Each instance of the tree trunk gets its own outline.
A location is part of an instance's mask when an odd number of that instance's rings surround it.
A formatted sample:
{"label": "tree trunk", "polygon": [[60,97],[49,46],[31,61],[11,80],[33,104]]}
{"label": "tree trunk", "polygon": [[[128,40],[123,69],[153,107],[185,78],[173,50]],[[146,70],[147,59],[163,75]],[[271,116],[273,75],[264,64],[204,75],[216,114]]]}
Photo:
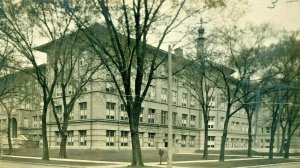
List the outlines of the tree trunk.
{"label": "tree trunk", "polygon": [[204,140],[204,146],[203,150],[204,149],[203,153],[203,157],[202,158],[206,160],[208,159],[208,119],[207,115],[204,115],[204,125],[205,123],[204,127],[205,125]]}
{"label": "tree trunk", "polygon": [[61,135],[60,149],[59,156],[61,158],[67,158],[66,146],[67,144],[67,136],[64,131]]}
{"label": "tree trunk", "polygon": [[249,125],[248,126],[248,146],[247,157],[250,158],[252,157],[252,145],[253,141],[252,132],[252,122],[250,121],[248,121]]}
{"label": "tree trunk", "polygon": [[[273,158],[273,149],[275,137],[276,129],[276,123],[275,123],[272,122],[270,139],[269,148],[269,157],[268,158],[272,160]],[[276,120],[274,121],[276,122]]]}
{"label": "tree trunk", "polygon": [[288,128],[287,132],[288,130],[287,135],[287,141],[285,145],[285,148],[284,151],[285,149],[284,158],[288,159],[289,157],[289,153],[290,145],[292,137],[292,124],[293,123],[289,122]]}
{"label": "tree trunk", "polygon": [[141,103],[135,103],[132,109],[129,104],[127,108],[128,109],[133,111],[129,111],[128,115],[129,117],[129,122],[132,142],[132,161],[131,166],[134,167],[143,167],[144,165],[143,161],[142,156],[140,145],[138,128],[139,122],[139,116],[141,108]]}
{"label": "tree trunk", "polygon": [[227,136],[228,130],[229,117],[227,115],[224,123],[224,128],[222,137],[221,142],[221,147],[220,152],[219,161],[224,161],[225,159],[224,154],[225,156],[225,148]]}
{"label": "tree trunk", "polygon": [[12,146],[11,135],[11,117],[9,114],[8,119],[8,123],[7,132],[7,136],[8,140],[7,138],[9,147],[8,155],[12,153],[12,148],[13,150]]}
{"label": "tree trunk", "polygon": [[285,150],[284,147],[285,137],[286,131],[283,127],[282,129],[282,131],[281,144],[279,154],[281,156],[283,156],[283,151]]}
{"label": "tree trunk", "polygon": [[47,108],[45,106],[44,104],[44,106],[42,118],[42,129],[43,145],[43,151],[42,160],[49,160],[49,151],[48,147],[47,132],[46,120]]}
{"label": "tree trunk", "polygon": [[285,145],[284,151],[285,149],[284,158],[288,159],[289,157],[289,152],[291,140],[291,136],[288,136],[287,141]]}
{"label": "tree trunk", "polygon": [[[70,115],[70,113],[72,110],[72,108],[70,108],[65,105],[64,104],[64,109],[65,107],[66,111],[64,111],[64,116],[62,130],[60,132],[61,137],[60,148],[59,157],[62,158],[67,158],[67,153],[66,149],[67,141],[67,135],[68,123]],[[69,109],[66,109],[67,108]]]}
{"label": "tree trunk", "polygon": [[131,166],[135,167],[139,167],[144,166],[142,157],[140,145],[139,138],[139,134],[137,130],[138,130],[137,128],[133,130],[131,130],[132,146],[132,161]]}

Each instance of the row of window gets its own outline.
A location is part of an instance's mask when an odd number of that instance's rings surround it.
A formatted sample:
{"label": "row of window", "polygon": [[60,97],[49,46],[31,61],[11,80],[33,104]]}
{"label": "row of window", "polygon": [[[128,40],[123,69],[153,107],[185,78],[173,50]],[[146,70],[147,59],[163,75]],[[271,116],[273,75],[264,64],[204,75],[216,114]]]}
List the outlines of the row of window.
{"label": "row of window", "polygon": [[230,127],[230,131],[234,132],[247,133],[248,131],[248,124],[246,123],[244,123],[232,121]]}
{"label": "row of window", "polygon": [[[181,121],[180,125],[177,117],[177,113],[175,112],[173,112],[172,115],[172,123],[174,126],[178,126],[187,127],[188,125],[188,114],[181,114]],[[167,125],[168,123],[168,111],[161,111],[161,124],[163,125]],[[196,116],[191,114],[189,122],[190,120],[189,126],[193,128],[195,127],[196,120]],[[149,119],[151,116],[151,120],[149,120],[149,123],[154,123],[154,115],[155,111],[154,109],[150,109],[148,110],[152,110],[150,114],[149,112]]]}
{"label": "row of window", "polygon": [[[156,114],[156,109],[153,109],[149,108],[148,111],[148,121],[144,121],[143,117],[144,111],[144,109],[142,108],[139,119],[140,122],[147,122],[152,124],[157,123],[158,125]],[[116,103],[110,102],[106,102],[106,119],[115,119],[116,113]],[[80,119],[86,119],[87,117],[87,103],[85,102],[81,102],[80,104],[79,102]],[[122,104],[121,103],[120,110],[120,119],[126,121],[128,120],[128,116],[124,105]],[[161,119],[160,124],[166,125],[168,122],[168,112],[166,111],[161,111],[160,117]],[[185,127],[188,126],[188,114],[182,114],[181,117],[181,126]],[[172,119],[173,125],[175,125],[179,126],[179,123],[176,112],[172,112]],[[61,121],[63,116],[62,113],[62,106],[56,106],[55,109],[56,112]],[[195,127],[196,120],[196,116],[195,115],[191,115],[189,121],[190,127]],[[71,111],[69,119],[73,119],[74,117],[73,111],[72,113]]]}
{"label": "row of window", "polygon": [[[82,146],[86,146],[87,144],[87,131],[85,130],[78,130],[78,137],[79,145]],[[74,135],[74,131],[67,131],[67,145],[69,146],[73,146],[74,144],[74,139],[75,139]],[[61,139],[61,135],[59,131],[57,131],[55,132],[56,140],[56,145],[60,145]]]}
{"label": "row of window", "polygon": [[[146,143],[148,147],[154,147],[156,146],[158,141],[156,138],[156,133],[147,133],[148,137],[149,138],[144,138],[144,133],[140,132],[142,133],[139,133],[139,138],[141,146],[145,143]],[[106,146],[115,146],[117,145],[116,136],[116,130],[106,130],[106,138],[105,140]],[[196,138],[195,136],[181,135],[181,147],[194,147]],[[129,146],[129,131],[120,131],[120,141],[119,139],[120,146]],[[78,141],[80,146],[86,146],[87,144],[87,131],[85,130],[78,130]],[[68,146],[72,146],[74,145],[74,141],[77,137],[74,137],[74,131],[68,131],[67,134],[67,144]],[[56,145],[60,145],[61,140],[61,136],[59,132],[57,131],[55,132],[56,140]],[[165,134],[165,138],[164,140],[167,144],[167,134]],[[173,134],[173,139],[175,139],[175,134]]]}
{"label": "row of window", "polygon": [[[87,117],[87,102],[81,102],[78,104],[79,106],[80,119],[86,119]],[[60,121],[63,121],[63,112],[62,107],[60,104],[59,106],[55,106],[55,111],[58,116]],[[69,120],[74,119],[74,117],[73,110],[70,114],[69,119],[71,119]]]}
{"label": "row of window", "polygon": [[[188,103],[188,94],[186,93],[182,93],[181,98],[181,104],[178,103],[178,95],[177,91],[172,90],[172,103],[175,105],[180,105],[184,107],[187,107],[188,105],[190,106],[188,107],[195,108],[195,97],[193,96],[190,97],[190,101]],[[148,91],[147,98],[151,100],[157,100],[156,92],[155,87],[156,86],[150,86]],[[162,88],[160,96],[160,102],[167,103],[168,100],[167,99],[168,95],[167,97],[168,92],[167,88]]]}
{"label": "row of window", "polygon": [[[75,87],[74,89],[73,86],[68,86],[66,91],[66,95],[71,95],[75,93],[76,91]],[[56,88],[56,96],[62,96],[62,89],[60,85],[57,85]],[[85,93],[87,91],[87,87],[84,87],[83,90]]]}
{"label": "row of window", "polygon": [[247,148],[248,146],[248,139],[238,138],[227,138],[225,146],[227,147],[225,148]]}
{"label": "row of window", "polygon": [[[246,123],[244,123],[232,121],[230,127],[229,126],[230,131],[234,132],[247,133],[248,129],[248,124]],[[212,129],[215,128],[215,123],[216,121],[214,116],[209,116],[208,119],[208,128]],[[224,117],[220,117],[219,127],[222,128],[223,128],[224,124]]]}

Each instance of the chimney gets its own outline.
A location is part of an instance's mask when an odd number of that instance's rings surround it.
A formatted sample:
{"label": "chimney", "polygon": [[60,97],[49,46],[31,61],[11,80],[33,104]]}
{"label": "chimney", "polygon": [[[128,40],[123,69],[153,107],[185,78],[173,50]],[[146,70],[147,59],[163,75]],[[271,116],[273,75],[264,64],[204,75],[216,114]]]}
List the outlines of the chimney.
{"label": "chimney", "polygon": [[183,57],[183,49],[181,48],[177,48],[175,49],[174,50],[174,54],[179,57]]}

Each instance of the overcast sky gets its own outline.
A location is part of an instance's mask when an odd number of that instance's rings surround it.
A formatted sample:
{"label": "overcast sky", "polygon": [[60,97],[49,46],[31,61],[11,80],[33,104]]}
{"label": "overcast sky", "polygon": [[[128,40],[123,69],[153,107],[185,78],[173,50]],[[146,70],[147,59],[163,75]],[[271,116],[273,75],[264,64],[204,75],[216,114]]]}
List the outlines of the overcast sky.
{"label": "overcast sky", "polygon": [[[273,6],[272,2],[274,2],[277,0],[248,0],[248,4],[249,5],[245,5],[247,8],[247,14],[239,18],[239,24],[243,25],[248,22],[255,24],[270,23],[276,28],[279,29],[296,30],[300,30],[300,0],[280,0],[276,3],[274,8],[269,8]],[[211,25],[222,25],[218,19],[214,21],[211,21],[215,23],[210,23],[203,25],[209,33]],[[227,16],[225,13],[224,15],[223,22],[225,25],[228,20],[228,17],[230,17],[230,13],[227,13]],[[199,25],[199,21],[193,21],[193,25],[195,23],[197,28]],[[161,48],[167,50],[167,45]],[[41,59],[41,62],[44,62],[45,57]],[[247,0],[240,0],[240,2],[247,1]],[[41,44],[46,41],[40,41]],[[221,11],[220,15],[224,14],[222,12]]]}
{"label": "overcast sky", "polygon": [[284,28],[286,29],[293,30],[300,29],[300,0],[280,0],[276,3],[274,8],[268,8],[273,6],[272,2],[274,2],[277,0],[250,0],[248,4],[251,4],[250,11],[243,19],[244,21],[248,21],[254,23],[261,23],[268,22],[273,24],[280,29]]}

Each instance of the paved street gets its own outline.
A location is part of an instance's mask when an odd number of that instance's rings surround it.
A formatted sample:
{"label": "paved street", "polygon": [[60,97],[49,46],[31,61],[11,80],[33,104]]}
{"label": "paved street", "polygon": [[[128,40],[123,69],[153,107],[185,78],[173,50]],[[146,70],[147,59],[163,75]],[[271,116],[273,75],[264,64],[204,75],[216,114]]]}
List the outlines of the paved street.
{"label": "paved street", "polygon": [[[50,168],[61,167],[66,167],[64,166],[57,166],[50,164],[46,165],[48,164],[42,164],[26,163],[21,162],[23,163],[21,163],[9,161],[6,161],[0,160],[0,167],[3,168],[48,168],[52,167]],[[67,168],[67,165],[66,166]]]}
{"label": "paved street", "polygon": [[[255,166],[247,167],[248,168],[270,168],[268,167],[273,168],[298,168],[300,167],[300,163],[298,162],[296,163],[283,163],[275,165],[275,164],[266,165],[260,166]],[[246,167],[242,167],[245,168],[246,168]],[[240,168],[242,168],[241,166]]]}

